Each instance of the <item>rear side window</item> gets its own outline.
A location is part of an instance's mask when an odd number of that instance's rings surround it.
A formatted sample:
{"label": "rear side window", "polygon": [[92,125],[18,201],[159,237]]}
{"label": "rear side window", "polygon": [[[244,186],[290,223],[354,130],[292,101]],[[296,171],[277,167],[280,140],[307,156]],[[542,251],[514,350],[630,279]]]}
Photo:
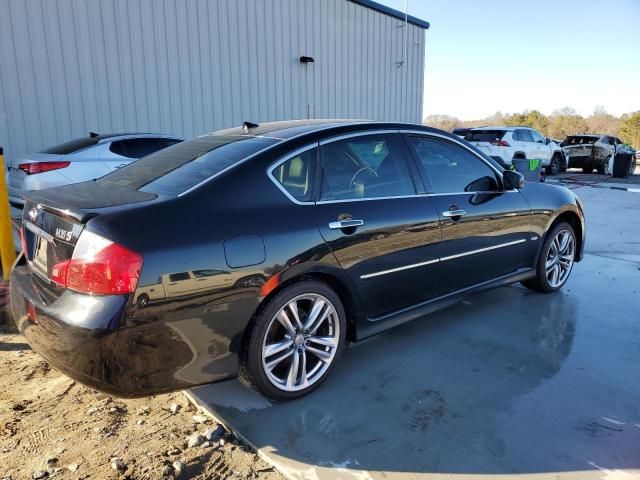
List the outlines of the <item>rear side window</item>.
{"label": "rear side window", "polygon": [[159,138],[138,138],[136,139],[126,139],[112,142],[109,147],[110,151],[116,154],[127,158],[138,159],[179,142],[179,140]]}
{"label": "rear side window", "polygon": [[353,137],[329,143],[322,146],[322,183],[320,200],[326,201],[388,197],[412,195],[416,193],[410,171],[402,149],[398,147],[396,136],[385,134],[378,134]]}
{"label": "rear side window", "polygon": [[83,149],[90,147],[97,144],[101,140],[97,137],[85,137],[76,139],[57,145],[41,151],[40,153],[64,155],[76,152]]}
{"label": "rear side window", "polygon": [[506,132],[502,130],[488,130],[484,131],[474,131],[470,132],[465,136],[465,140],[472,142],[487,142],[491,143],[496,142],[502,139]]}
{"label": "rear side window", "polygon": [[179,143],[171,147],[160,150],[99,179],[100,183],[112,183],[148,192],[177,195],[246,158],[278,142],[276,139],[238,136],[205,135],[191,140]]}
{"label": "rear side window", "polygon": [[169,280],[170,282],[174,282],[188,280],[190,279],[190,276],[188,272],[183,272],[179,273],[169,274]]}
{"label": "rear side window", "polygon": [[292,157],[282,163],[272,170],[271,175],[282,187],[285,191],[295,199],[299,201],[308,201],[312,200],[312,193],[315,180],[317,148],[313,148]]}
{"label": "rear side window", "polygon": [[461,146],[450,142],[422,137],[409,137],[411,143],[431,184],[432,189],[434,193],[450,193],[495,191],[499,188],[494,170],[475,155]]}

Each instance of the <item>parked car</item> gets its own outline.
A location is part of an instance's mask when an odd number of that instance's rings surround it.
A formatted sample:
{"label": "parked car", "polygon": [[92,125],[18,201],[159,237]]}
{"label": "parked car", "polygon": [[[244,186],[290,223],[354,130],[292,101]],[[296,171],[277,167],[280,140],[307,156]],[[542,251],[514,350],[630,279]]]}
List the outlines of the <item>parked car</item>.
{"label": "parked car", "polygon": [[27,191],[37,190],[95,179],[124,166],[135,160],[158,150],[182,141],[178,138],[160,134],[138,133],[112,134],[100,135],[92,132],[89,136],[72,140],[8,162],[7,179],[9,197],[12,218],[21,218],[23,205],[22,194]]}
{"label": "parked car", "polygon": [[462,138],[463,138],[473,129],[471,128],[463,127],[465,128],[454,128],[452,131],[453,134]]}
{"label": "parked car", "polygon": [[465,136],[466,140],[494,159],[504,167],[511,166],[514,159],[538,159],[548,174],[554,175],[560,172],[564,167],[564,158],[560,146],[540,134],[537,130],[526,127],[510,127],[484,127],[474,129]]}
{"label": "parked car", "polygon": [[594,169],[600,174],[606,174],[609,164],[615,155],[617,146],[623,144],[621,140],[612,136],[597,134],[585,134],[568,136],[561,145],[567,159],[569,168],[582,168],[584,173],[592,173]]}
{"label": "parked car", "polygon": [[[291,399],[317,389],[334,368],[346,341],[357,341],[456,302],[474,292],[518,282],[537,292],[559,291],[584,253],[585,225],[581,204],[574,192],[558,185],[525,184],[521,173],[502,169],[495,161],[457,136],[425,126],[379,122],[309,120],[273,123],[214,132],[159,151],[95,181],[27,193],[22,230],[24,250],[11,274],[11,305],[14,319],[30,345],[55,367],[91,387],[121,396],[142,396],[238,377],[248,386],[273,399]],[[230,284],[225,273],[208,277],[208,289],[193,297],[169,299],[147,307],[134,299],[166,274],[207,270],[247,276],[251,281]]]}

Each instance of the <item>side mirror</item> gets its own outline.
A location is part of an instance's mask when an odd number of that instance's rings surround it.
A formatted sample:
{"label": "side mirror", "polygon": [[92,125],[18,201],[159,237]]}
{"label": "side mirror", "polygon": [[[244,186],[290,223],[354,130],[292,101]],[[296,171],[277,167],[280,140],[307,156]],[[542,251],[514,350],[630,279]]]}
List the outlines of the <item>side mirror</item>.
{"label": "side mirror", "polygon": [[546,140],[545,140],[547,145],[549,145],[551,143],[551,139],[550,138],[546,138]]}
{"label": "side mirror", "polygon": [[520,173],[516,171],[508,170],[503,171],[503,182],[505,190],[520,189],[524,187],[525,183],[525,177]]}

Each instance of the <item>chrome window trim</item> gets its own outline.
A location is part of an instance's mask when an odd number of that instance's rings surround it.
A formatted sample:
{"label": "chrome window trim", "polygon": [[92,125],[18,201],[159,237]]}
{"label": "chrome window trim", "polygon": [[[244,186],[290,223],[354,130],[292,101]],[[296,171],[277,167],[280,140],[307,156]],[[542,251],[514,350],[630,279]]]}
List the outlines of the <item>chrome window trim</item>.
{"label": "chrome window trim", "polygon": [[300,205],[314,205],[315,201],[301,201],[292,196],[280,182],[274,177],[273,172],[277,167],[289,160],[305,152],[318,147],[318,141],[290,152],[286,155],[267,168],[267,176],[284,195],[295,204]]}
{"label": "chrome window trim", "polygon": [[406,270],[437,263],[444,262],[450,260],[480,253],[506,247],[526,242],[526,238],[513,241],[461,253],[427,261],[403,266],[399,267],[361,275],[359,279],[363,280],[400,271]]}
{"label": "chrome window trim", "polygon": [[[299,201],[290,195],[278,181],[273,177],[272,172],[275,168],[292,157],[312,148],[318,147],[348,138],[363,136],[367,135],[409,133],[412,134],[429,135],[445,139],[452,140],[448,137],[440,134],[417,130],[404,129],[400,130],[394,129],[378,129],[376,130],[369,130],[337,135],[297,149],[283,157],[267,168],[267,174],[270,179],[285,195],[290,200],[295,204],[300,205],[319,205],[354,202],[382,200],[389,200],[421,197],[482,194],[513,193],[518,192],[517,189],[497,191],[451,192],[452,193],[417,193],[410,195],[389,196],[381,197],[372,197],[348,199],[309,201],[303,202]],[[471,149],[463,144],[454,140],[453,142],[465,148],[500,175],[502,175],[502,173]],[[261,151],[254,154],[255,156],[263,152]],[[236,165],[231,165],[229,169]]]}

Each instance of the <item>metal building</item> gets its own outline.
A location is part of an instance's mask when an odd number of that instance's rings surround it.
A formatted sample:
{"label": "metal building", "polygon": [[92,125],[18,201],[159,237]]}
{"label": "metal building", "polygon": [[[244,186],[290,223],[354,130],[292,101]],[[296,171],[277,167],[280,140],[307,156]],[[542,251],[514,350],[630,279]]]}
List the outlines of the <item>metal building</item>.
{"label": "metal building", "polygon": [[419,122],[422,110],[425,36],[429,23],[366,0],[0,0],[0,144],[10,158],[93,132],[145,131],[174,134],[189,137],[243,123],[305,118],[361,118]]}

